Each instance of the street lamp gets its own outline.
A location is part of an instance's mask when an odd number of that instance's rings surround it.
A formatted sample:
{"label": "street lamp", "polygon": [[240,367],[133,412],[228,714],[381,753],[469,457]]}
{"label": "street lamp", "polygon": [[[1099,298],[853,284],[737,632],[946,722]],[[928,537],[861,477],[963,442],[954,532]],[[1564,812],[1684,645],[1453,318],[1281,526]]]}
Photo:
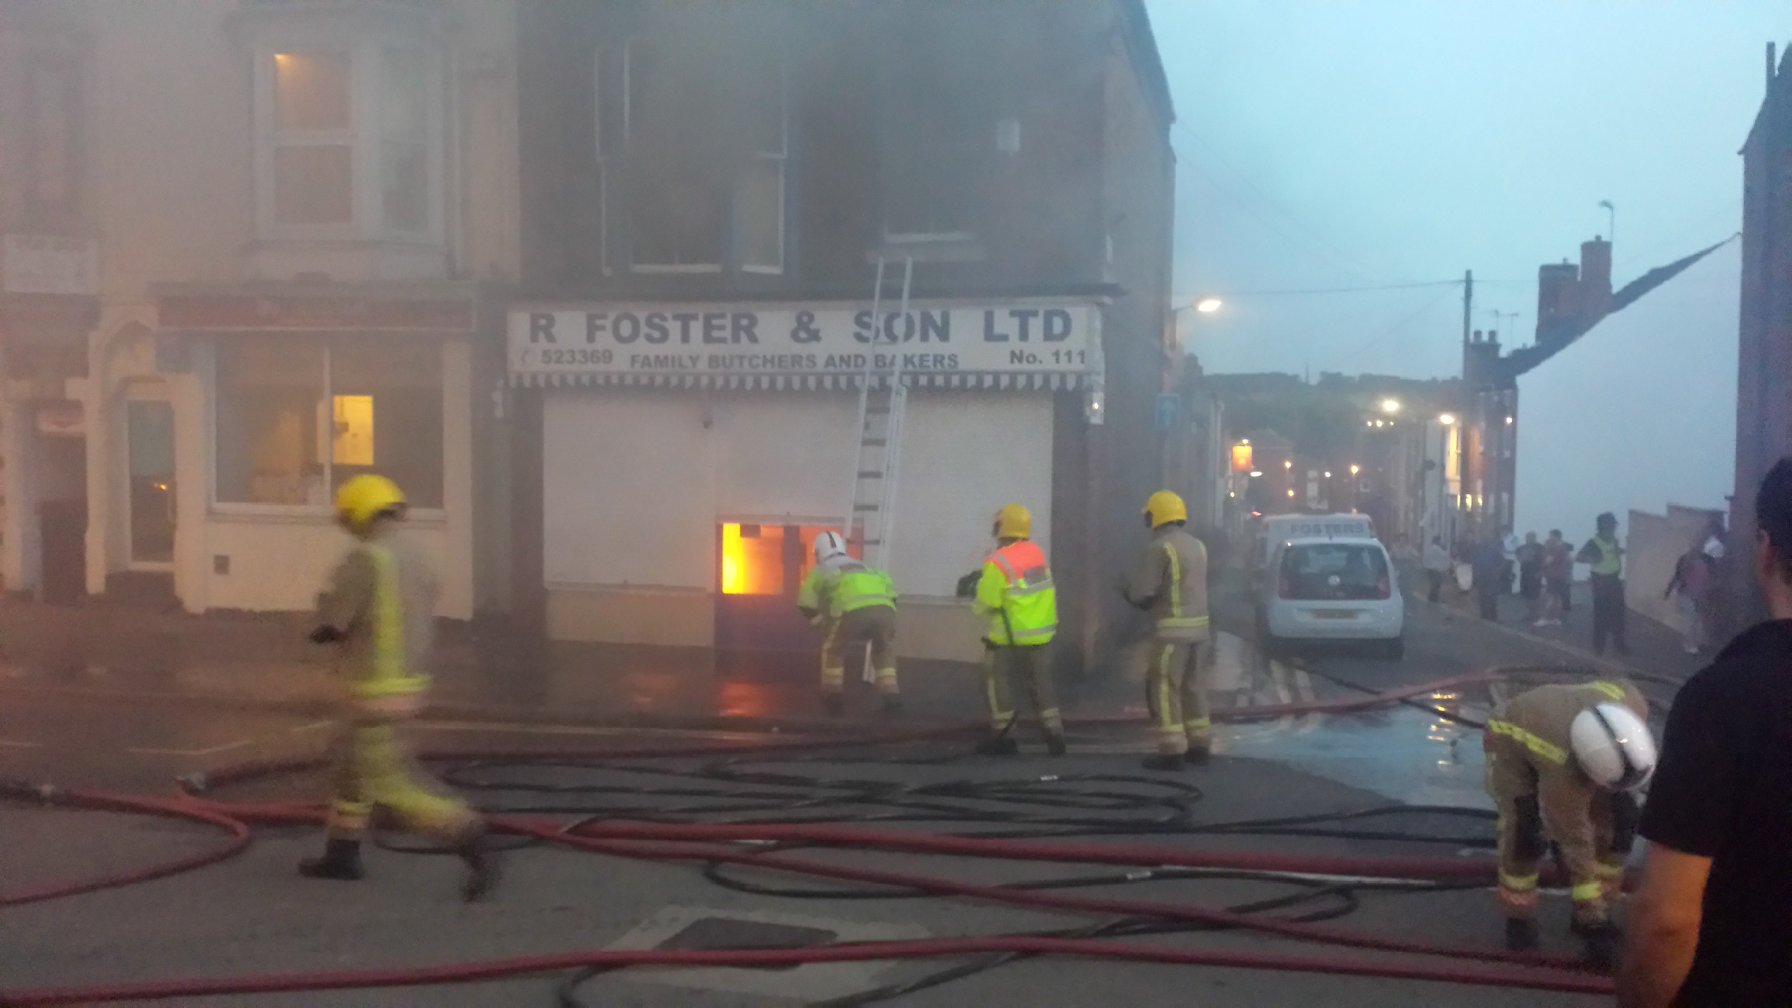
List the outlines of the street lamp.
{"label": "street lamp", "polygon": [[1438,418],[1439,423],[1445,426],[1450,426],[1456,424],[1456,418],[1453,414],[1447,413],[1443,413]]}
{"label": "street lamp", "polygon": [[1384,398],[1379,404],[1381,411],[1388,414],[1397,414],[1402,408],[1401,404],[1397,399],[1391,398]]}
{"label": "street lamp", "polygon": [[1210,314],[1217,311],[1223,306],[1223,302],[1220,298],[1210,296],[1197,300],[1193,306],[1196,312],[1204,314]]}
{"label": "street lamp", "polygon": [[1356,476],[1360,473],[1361,469],[1360,465],[1357,464],[1353,464],[1348,468],[1352,476]]}

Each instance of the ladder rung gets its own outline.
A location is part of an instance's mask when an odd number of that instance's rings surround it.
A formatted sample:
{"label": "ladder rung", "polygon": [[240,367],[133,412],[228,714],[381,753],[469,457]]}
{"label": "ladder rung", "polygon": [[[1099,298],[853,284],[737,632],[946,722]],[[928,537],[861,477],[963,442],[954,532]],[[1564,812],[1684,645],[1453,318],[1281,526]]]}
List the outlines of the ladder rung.
{"label": "ladder rung", "polygon": [[882,447],[887,445],[887,438],[866,438],[863,442],[866,446],[877,447]]}
{"label": "ladder rung", "polygon": [[883,545],[883,541],[880,537],[879,539],[868,539],[863,541],[862,545],[869,546]]}
{"label": "ladder rung", "polygon": [[881,505],[877,504],[854,504],[854,512],[873,512],[881,509]]}
{"label": "ladder rung", "polygon": [[865,412],[869,415],[889,414],[891,411],[888,406],[868,406]]}
{"label": "ladder rung", "polygon": [[863,470],[858,473],[858,479],[880,479],[884,478],[884,473],[878,471],[868,470]]}

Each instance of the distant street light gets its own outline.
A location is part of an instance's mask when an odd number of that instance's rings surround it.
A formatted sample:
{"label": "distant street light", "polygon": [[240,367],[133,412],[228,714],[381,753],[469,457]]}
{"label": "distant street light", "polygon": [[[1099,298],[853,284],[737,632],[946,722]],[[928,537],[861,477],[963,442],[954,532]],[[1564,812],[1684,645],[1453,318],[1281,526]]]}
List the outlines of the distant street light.
{"label": "distant street light", "polygon": [[1249,473],[1251,479],[1260,478],[1263,476],[1263,472],[1254,470]]}
{"label": "distant street light", "polygon": [[1330,471],[1325,471],[1323,475],[1325,479],[1332,479],[1334,474]]}
{"label": "distant street light", "polygon": [[1389,414],[1396,414],[1402,409],[1401,404],[1397,399],[1391,398],[1386,398],[1381,401],[1379,405],[1382,412]]}
{"label": "distant street light", "polygon": [[1284,466],[1285,470],[1292,468],[1292,460],[1284,460]]}
{"label": "distant street light", "polygon": [[1443,413],[1438,418],[1439,423],[1445,426],[1450,426],[1456,424],[1456,418],[1453,414],[1447,413]]}
{"label": "distant street light", "polygon": [[1194,309],[1199,313],[1208,314],[1219,310],[1223,305],[1223,301],[1219,298],[1210,296],[1198,300],[1194,305]]}
{"label": "distant street light", "polygon": [[1352,476],[1358,475],[1360,473],[1361,469],[1360,465],[1356,464],[1352,464],[1349,470]]}
{"label": "distant street light", "polygon": [[1291,488],[1287,490],[1287,496],[1292,499],[1295,495],[1295,491]]}

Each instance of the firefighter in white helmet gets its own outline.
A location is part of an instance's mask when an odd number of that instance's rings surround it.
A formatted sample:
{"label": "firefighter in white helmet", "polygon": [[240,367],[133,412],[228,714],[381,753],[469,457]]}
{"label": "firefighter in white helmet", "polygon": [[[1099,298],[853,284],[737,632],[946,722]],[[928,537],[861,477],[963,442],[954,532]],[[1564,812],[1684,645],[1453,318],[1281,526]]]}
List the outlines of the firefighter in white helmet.
{"label": "firefighter in white helmet", "polygon": [[821,685],[824,704],[831,714],[839,715],[844,709],[845,664],[848,651],[859,653],[859,647],[868,644],[884,713],[895,713],[900,707],[900,694],[893,642],[896,630],[896,593],[891,576],[851,556],[842,534],[826,530],[818,535],[813,545],[814,565],[798,590],[798,606],[811,622],[825,629],[821,661]]}
{"label": "firefighter in white helmet", "polygon": [[1574,930],[1583,938],[1590,959],[1608,968],[1616,956],[1617,936],[1609,911],[1620,891],[1639,813],[1633,791],[1646,781],[1656,762],[1655,742],[1646,724],[1647,703],[1632,683],[1619,679],[1535,687],[1510,699],[1493,710],[1484,735],[1487,787],[1498,809],[1499,898],[1507,918],[1506,941],[1511,950],[1529,949],[1537,943],[1538,866],[1549,840],[1554,842],[1560,867],[1571,885]]}
{"label": "firefighter in white helmet", "polygon": [[413,762],[399,734],[401,726],[418,712],[429,681],[427,666],[435,616],[436,581],[427,563],[397,530],[407,506],[400,487],[381,475],[357,475],[337,492],[337,520],[358,541],[333,572],[329,588],[321,597],[312,641],[337,646],[337,672],[345,679],[346,707],[333,748],[325,855],[301,862],[300,873],[311,878],[357,880],[363,876],[359,847],[374,807],[384,807],[408,828],[437,838],[458,854],[468,869],[462,895],[469,901],[483,898],[496,879],[495,861],[481,844],[487,828],[481,816],[427,777]]}

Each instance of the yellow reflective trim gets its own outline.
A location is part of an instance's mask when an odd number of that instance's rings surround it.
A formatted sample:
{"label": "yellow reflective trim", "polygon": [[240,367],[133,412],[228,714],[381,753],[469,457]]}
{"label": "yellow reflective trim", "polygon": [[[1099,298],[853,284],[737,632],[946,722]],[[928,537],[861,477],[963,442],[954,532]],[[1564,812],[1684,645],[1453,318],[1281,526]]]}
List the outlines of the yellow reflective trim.
{"label": "yellow reflective trim", "polygon": [[1611,862],[1601,861],[1596,868],[1596,873],[1603,878],[1609,879],[1622,877],[1626,871],[1626,865],[1622,862]]}
{"label": "yellow reflective trim", "polygon": [[1205,730],[1211,728],[1211,718],[1204,717],[1200,718],[1196,718],[1185,721],[1185,728],[1193,730]]}
{"label": "yellow reflective trim", "polygon": [[1161,730],[1167,733],[1180,733],[1180,728],[1172,721],[1170,677],[1169,673],[1170,663],[1174,653],[1174,647],[1163,647],[1160,652],[1157,680],[1158,696],[1158,722]]}
{"label": "yellow reflective trim", "polygon": [[1608,681],[1597,681],[1590,684],[1591,688],[1600,692],[1616,702],[1625,701],[1626,695],[1622,687],[1615,683]]}
{"label": "yellow reflective trim", "polygon": [[1182,612],[1181,585],[1181,569],[1180,558],[1173,545],[1167,541],[1162,544],[1169,559],[1171,608],[1169,618],[1181,617]]}
{"label": "yellow reflective trim", "polygon": [[1604,887],[1602,882],[1597,879],[1575,884],[1570,891],[1572,900],[1578,903],[1601,899],[1604,893]]}
{"label": "yellow reflective trim", "polygon": [[1539,877],[1537,874],[1523,875],[1510,874],[1502,870],[1498,874],[1499,887],[1516,892],[1528,892],[1536,889]]}
{"label": "yellow reflective trim", "polygon": [[1565,765],[1567,760],[1567,752],[1562,748],[1510,722],[1498,720],[1488,720],[1487,730],[1498,735],[1503,735],[1514,740],[1542,759],[1558,765]]}

